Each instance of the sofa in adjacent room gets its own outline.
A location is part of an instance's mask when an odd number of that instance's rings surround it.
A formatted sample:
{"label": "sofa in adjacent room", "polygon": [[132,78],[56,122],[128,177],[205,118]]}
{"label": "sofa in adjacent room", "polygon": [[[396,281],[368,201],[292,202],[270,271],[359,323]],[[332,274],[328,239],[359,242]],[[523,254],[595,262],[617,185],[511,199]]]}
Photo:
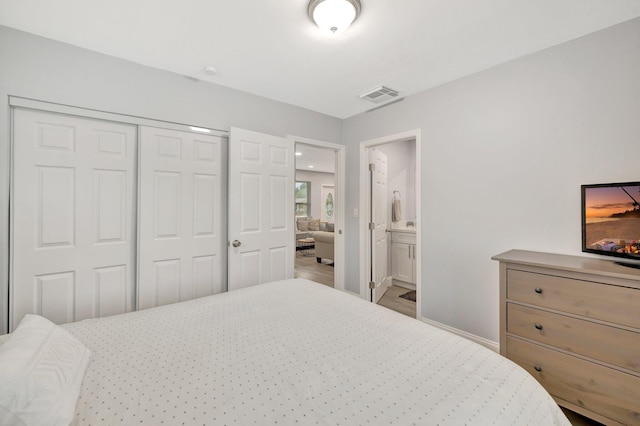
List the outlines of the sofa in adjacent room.
{"label": "sofa in adjacent room", "polygon": [[322,259],[334,260],[334,235],[335,235],[333,231],[316,231],[312,233],[315,241],[315,255],[318,263],[321,263]]}
{"label": "sofa in adjacent room", "polygon": [[307,238],[313,238],[315,241],[315,253],[318,263],[320,263],[322,259],[334,260],[334,223],[320,222],[320,220],[309,217],[298,217],[296,220],[296,240]]}

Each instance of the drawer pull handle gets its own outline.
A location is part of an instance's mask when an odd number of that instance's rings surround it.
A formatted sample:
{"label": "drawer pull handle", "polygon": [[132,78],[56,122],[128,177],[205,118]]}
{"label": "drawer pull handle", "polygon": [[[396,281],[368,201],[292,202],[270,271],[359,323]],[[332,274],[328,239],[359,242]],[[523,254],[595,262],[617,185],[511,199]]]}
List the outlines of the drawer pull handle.
{"label": "drawer pull handle", "polygon": [[534,368],[537,372],[541,372],[542,370],[542,369],[539,365],[535,365]]}
{"label": "drawer pull handle", "polygon": [[543,328],[542,324],[537,323],[536,322],[535,327],[537,330],[542,330]]}
{"label": "drawer pull handle", "polygon": [[539,294],[541,294],[543,290],[541,289],[543,288],[538,288],[540,287],[536,288],[535,287],[535,292]]}

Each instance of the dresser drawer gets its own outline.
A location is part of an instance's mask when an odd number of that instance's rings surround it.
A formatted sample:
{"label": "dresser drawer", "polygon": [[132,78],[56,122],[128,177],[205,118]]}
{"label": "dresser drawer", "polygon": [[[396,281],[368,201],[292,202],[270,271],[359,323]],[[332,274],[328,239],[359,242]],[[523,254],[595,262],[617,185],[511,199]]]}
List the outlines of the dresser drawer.
{"label": "dresser drawer", "polygon": [[629,425],[640,425],[640,377],[624,373],[571,356],[511,337],[507,337],[507,356],[525,369],[537,379],[550,394],[560,399],[585,408],[618,422]]}
{"label": "dresser drawer", "polygon": [[523,302],[623,325],[640,328],[640,290],[630,288],[535,273],[509,269],[507,273],[507,299]]}
{"label": "dresser drawer", "polygon": [[511,333],[618,366],[640,373],[640,333],[621,329],[563,315],[553,313],[512,303],[507,303],[507,331]]}

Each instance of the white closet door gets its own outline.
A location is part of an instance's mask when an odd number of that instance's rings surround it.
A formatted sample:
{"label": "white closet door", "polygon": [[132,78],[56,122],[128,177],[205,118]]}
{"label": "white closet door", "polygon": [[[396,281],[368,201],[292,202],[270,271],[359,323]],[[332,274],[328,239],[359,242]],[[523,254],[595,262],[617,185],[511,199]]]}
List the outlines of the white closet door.
{"label": "white closet door", "polygon": [[140,130],[139,241],[138,309],[143,309],[213,294],[223,291],[223,266],[221,254],[224,243],[221,238],[222,186],[222,146],[225,140],[217,136],[203,135],[141,126]]}
{"label": "white closet door", "polygon": [[229,263],[229,290],[237,289],[276,280],[292,278],[294,274],[294,258],[295,254],[294,237],[294,146],[291,141],[283,138],[231,127],[229,149],[229,206],[228,223],[230,244],[228,249]]}
{"label": "white closet door", "polygon": [[11,331],[27,313],[38,313],[58,324],[131,311],[134,306],[134,280],[135,232],[133,224],[135,213],[134,196],[136,137],[136,126],[32,110],[14,109],[13,152],[11,283]]}

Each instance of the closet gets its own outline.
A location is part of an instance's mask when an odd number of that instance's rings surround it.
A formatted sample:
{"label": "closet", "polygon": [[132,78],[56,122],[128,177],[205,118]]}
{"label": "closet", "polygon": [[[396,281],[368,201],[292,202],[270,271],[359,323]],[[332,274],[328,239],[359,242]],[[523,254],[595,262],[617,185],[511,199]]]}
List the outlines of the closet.
{"label": "closet", "polygon": [[148,127],[140,127],[139,214],[138,308],[143,309],[217,293],[223,291],[221,251],[224,243],[221,237],[221,217],[222,213],[221,186],[222,138]]}
{"label": "closet", "polygon": [[223,162],[226,139],[222,137],[24,108],[12,108],[12,156],[10,277],[10,332],[25,314],[37,313],[59,323],[116,314],[207,295],[223,291],[225,242],[221,227],[223,212]]}

